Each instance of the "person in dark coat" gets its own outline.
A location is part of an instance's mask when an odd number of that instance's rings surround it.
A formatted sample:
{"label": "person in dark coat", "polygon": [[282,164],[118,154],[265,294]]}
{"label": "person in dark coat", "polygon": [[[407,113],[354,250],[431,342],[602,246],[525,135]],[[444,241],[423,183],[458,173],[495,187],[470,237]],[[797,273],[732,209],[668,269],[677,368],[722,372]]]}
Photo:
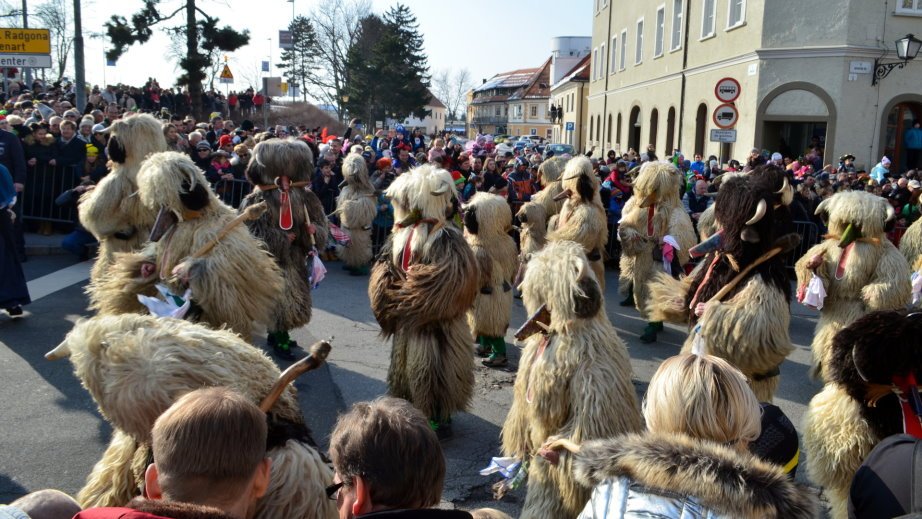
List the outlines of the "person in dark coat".
{"label": "person in dark coat", "polygon": [[886,519],[903,516],[915,512],[911,507],[913,492],[921,492],[913,487],[913,481],[918,481],[922,474],[914,471],[914,457],[922,455],[922,440],[907,434],[896,434],[883,439],[869,454],[856,473],[851,486],[848,502],[848,519]]}
{"label": "person in dark coat", "polygon": [[59,168],[72,168],[76,166],[82,166],[86,157],[86,143],[80,139],[76,137],[77,127],[73,121],[63,121],[61,124],[61,135],[57,143],[57,156],[50,164],[57,166]]}
{"label": "person in dark coat", "polygon": [[339,188],[332,170],[332,164],[325,160],[321,160],[319,164],[319,171],[314,177],[312,183],[312,190],[319,198],[326,214],[332,214],[336,208],[336,199],[339,194]]}
{"label": "person in dark coat", "polygon": [[[12,177],[13,185],[18,197],[22,197],[26,180],[26,165],[22,145],[16,134],[5,130],[0,130],[0,165],[4,166]],[[24,238],[22,228],[22,207],[20,203],[13,207],[16,217],[12,224],[13,242],[19,261],[26,261]]]}
{"label": "person in dark coat", "polygon": [[22,306],[31,302],[25,278],[14,243],[13,226],[14,213],[12,208],[16,205],[17,195],[13,177],[5,166],[0,165],[0,308],[6,311],[11,318],[23,315]]}

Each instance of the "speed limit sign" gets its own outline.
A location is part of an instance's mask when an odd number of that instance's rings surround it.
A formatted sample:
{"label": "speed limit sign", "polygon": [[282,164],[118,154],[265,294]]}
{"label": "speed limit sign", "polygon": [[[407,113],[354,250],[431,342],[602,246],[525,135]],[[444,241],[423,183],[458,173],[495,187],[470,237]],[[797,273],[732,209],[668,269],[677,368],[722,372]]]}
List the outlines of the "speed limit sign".
{"label": "speed limit sign", "polygon": [[735,106],[730,104],[722,104],[717,107],[713,113],[713,121],[716,126],[722,129],[728,129],[734,127],[738,120],[739,114]]}

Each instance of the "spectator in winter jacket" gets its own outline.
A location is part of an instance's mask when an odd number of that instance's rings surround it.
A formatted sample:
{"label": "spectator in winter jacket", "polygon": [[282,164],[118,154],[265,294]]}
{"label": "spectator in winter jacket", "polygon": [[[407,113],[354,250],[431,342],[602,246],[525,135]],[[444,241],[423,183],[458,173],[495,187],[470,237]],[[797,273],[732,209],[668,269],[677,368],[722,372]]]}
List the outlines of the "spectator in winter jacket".
{"label": "spectator in winter jacket", "polygon": [[319,171],[315,176],[312,183],[312,191],[318,196],[326,214],[332,214],[336,208],[336,199],[339,194],[338,182],[334,174],[331,163],[325,160],[321,160],[318,166]]}
{"label": "spectator in winter jacket", "polygon": [[61,135],[57,143],[57,157],[48,163],[63,168],[82,165],[86,156],[86,143],[76,137],[77,127],[73,121],[66,120],[61,123]]}
{"label": "spectator in winter jacket", "polygon": [[508,202],[514,206],[513,211],[515,213],[519,206],[531,200],[531,197],[536,191],[533,177],[529,171],[527,162],[524,159],[520,158],[515,160],[515,169],[508,177]]}

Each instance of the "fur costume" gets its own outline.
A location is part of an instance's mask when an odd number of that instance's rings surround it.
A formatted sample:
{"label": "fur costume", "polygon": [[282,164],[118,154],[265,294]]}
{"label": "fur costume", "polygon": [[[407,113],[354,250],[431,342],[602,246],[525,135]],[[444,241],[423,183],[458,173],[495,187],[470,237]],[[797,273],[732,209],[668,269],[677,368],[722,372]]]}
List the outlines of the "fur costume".
{"label": "fur costume", "polygon": [[906,259],[912,269],[916,266],[920,256],[922,256],[922,218],[911,224],[902,236],[899,242],[899,249]]}
{"label": "fur costume", "polygon": [[[774,247],[782,226],[777,224],[776,211],[787,211],[787,206],[773,207],[774,191],[754,175],[731,178],[722,184],[715,205],[716,226],[722,230],[720,247],[702,259],[700,266],[688,277],[678,280],[664,273],[658,273],[649,285],[650,297],[647,302],[647,313],[654,320],[690,322],[691,331],[683,347],[683,352],[692,352],[697,341],[703,341],[705,351],[728,361],[745,375],[760,402],[770,402],[779,383],[780,365],[794,349],[789,336],[790,313],[790,288],[783,254],[778,254],[756,267],[719,301],[709,301],[743,270]],[[761,205],[766,210],[758,221],[752,222]],[[704,304],[704,312],[694,311],[699,304]]]}
{"label": "fur costume", "polygon": [[819,515],[818,497],[811,490],[789,479],[780,468],[759,459],[754,454],[738,452],[729,447],[679,434],[646,433],[642,435],[634,434],[584,443],[572,461],[575,478],[579,483],[593,488],[620,483],[620,488],[610,494],[599,488],[593,494],[586,517],[605,517],[595,512],[608,504],[617,510],[616,517],[687,517],[701,518],[722,517],[742,519],[811,519]]}
{"label": "fur costume", "polygon": [[344,185],[337,200],[337,211],[340,216],[342,228],[347,230],[352,241],[341,250],[340,255],[345,267],[354,273],[367,274],[372,258],[371,225],[377,213],[375,189],[371,183],[364,158],[360,154],[350,153],[345,157],[342,168],[344,179]]}
{"label": "fur costume", "polygon": [[[106,148],[110,170],[93,190],[83,195],[78,207],[80,223],[99,240],[99,252],[91,274],[91,280],[96,281],[105,274],[115,258],[115,253],[136,251],[145,243],[156,216],[157,209],[143,205],[137,195],[137,175],[142,163],[150,154],[167,150],[167,144],[159,121],[150,115],[141,114],[114,121],[109,130],[109,140]],[[98,308],[101,302],[90,292],[92,307]]]}
{"label": "fur costume", "polygon": [[885,199],[867,192],[854,191],[839,193],[821,202],[815,213],[827,217],[829,232],[825,240],[808,250],[795,266],[798,285],[798,299],[803,300],[802,294],[814,274],[821,279],[827,293],[812,343],[813,357],[812,376],[828,380],[824,366],[835,334],[869,311],[902,309],[911,301],[910,267],[905,258],[885,236],[885,226],[894,216],[894,210]]}
{"label": "fur costume", "polygon": [[533,200],[522,205],[518,211],[516,216],[520,223],[520,251],[523,258],[528,255],[538,251],[544,247],[547,241],[547,225],[548,215],[545,206]]}
{"label": "fur costume", "polygon": [[218,241],[214,249],[200,257],[191,257],[214,240],[235,217],[234,211],[219,200],[209,187],[204,175],[186,155],[174,152],[163,152],[149,156],[138,175],[139,197],[148,209],[161,211],[151,234],[151,241],[141,252],[117,255],[117,264],[102,280],[90,286],[101,314],[117,314],[142,311],[136,295],[149,293],[155,283],[164,283],[173,294],[182,295],[187,285],[191,289],[193,306],[186,318],[206,323],[215,328],[228,327],[249,341],[254,323],[269,325],[283,286],[279,268],[258,240],[251,236],[244,225],[234,227]]}
{"label": "fur costume", "polygon": [[678,276],[680,269],[690,260],[688,251],[697,241],[692,223],[679,198],[679,193],[684,181],[674,165],[667,162],[649,162],[642,166],[633,185],[634,194],[624,206],[618,232],[621,248],[619,290],[628,302],[632,299],[642,318],[650,322],[641,339],[648,343],[656,339],[656,332],[662,329],[662,324],[647,314],[648,284],[657,272],[663,272],[662,253],[665,236],[672,236],[680,246],[674,252],[672,276]]}
{"label": "fur costume", "polygon": [[642,430],[642,419],[631,377],[631,367],[627,349],[612,326],[605,312],[601,289],[580,244],[567,241],[553,242],[532,257],[522,285],[524,303],[529,314],[534,314],[543,305],[551,313],[546,332],[533,334],[526,339],[515,384],[513,402],[502,429],[503,455],[531,461],[528,470],[528,489],[521,518],[576,518],[589,498],[592,487],[579,484],[572,478],[570,460],[564,459],[555,467],[535,453],[551,437],[568,439],[577,443]]}
{"label": "fur costume", "polygon": [[565,196],[565,200],[556,221],[552,232],[548,236],[548,241],[573,241],[581,244],[603,292],[605,284],[605,269],[603,261],[603,250],[608,239],[607,220],[599,192],[599,181],[592,171],[592,165],[587,157],[581,156],[569,160],[563,172],[561,184],[562,190],[558,197]]}
{"label": "fur costume", "polygon": [[479,291],[468,317],[471,329],[477,340],[479,353],[490,356],[488,363],[506,363],[505,334],[509,324],[513,299],[512,289],[517,267],[517,252],[515,242],[509,234],[512,224],[511,208],[503,197],[480,191],[464,207],[464,237],[471,248],[477,261],[479,273]]}
{"label": "fur costume", "polygon": [[540,164],[538,170],[538,176],[542,190],[532,196],[532,200],[535,201],[543,206],[548,219],[558,214],[563,207],[564,201],[554,199],[564,190],[561,180],[567,161],[559,157],[551,157]]}
{"label": "fur costume", "polygon": [[312,150],[302,141],[273,139],[258,144],[253,151],[253,156],[247,168],[247,177],[256,189],[241,202],[240,213],[252,205],[265,202],[268,208],[258,219],[246,222],[251,234],[263,242],[282,271],[284,287],[272,308],[273,312],[269,325],[270,338],[275,341],[275,346],[285,348],[289,343],[288,331],[308,324],[311,318],[312,303],[309,276],[311,254],[324,249],[328,233],[328,226],[323,207],[318,197],[308,189],[314,169]]}
{"label": "fur costume", "polygon": [[895,384],[906,396],[910,393],[902,383],[912,374],[914,386],[922,377],[922,316],[915,314],[907,317],[905,312],[870,312],[840,331],[834,338],[826,359],[827,385],[811,401],[804,419],[803,442],[808,453],[807,468],[810,479],[825,488],[835,519],[847,518],[846,507],[852,480],[860,465],[878,442],[891,435],[904,432],[904,416],[922,430],[917,414],[903,413],[900,399],[891,389]]}
{"label": "fur costume", "polygon": [[[150,461],[150,434],[156,418],[186,392],[204,387],[224,386],[242,394],[258,405],[279,377],[280,371],[270,359],[229,331],[211,329],[182,320],[130,314],[116,316],[99,316],[79,322],[58,347],[47,355],[48,359],[70,358],[76,375],[98,405],[101,413],[115,428],[112,441],[102,459],[96,464],[78,498],[82,506],[122,506],[140,493],[145,468]],[[294,388],[289,386],[267,416],[269,425],[268,456],[273,462],[267,495],[257,505],[257,518],[335,518],[337,512],[323,490],[332,480],[332,472],[318,452],[298,406]]]}
{"label": "fur costume", "polygon": [[369,287],[369,295],[372,309],[385,337],[391,337],[393,345],[388,375],[389,392],[394,396],[406,399],[437,424],[450,424],[450,415],[467,407],[473,392],[474,377],[471,356],[472,335],[466,317],[480,288],[476,259],[461,233],[450,221],[455,211],[457,195],[451,174],[431,165],[422,165],[398,176],[386,192],[394,207],[395,225],[373,269]]}

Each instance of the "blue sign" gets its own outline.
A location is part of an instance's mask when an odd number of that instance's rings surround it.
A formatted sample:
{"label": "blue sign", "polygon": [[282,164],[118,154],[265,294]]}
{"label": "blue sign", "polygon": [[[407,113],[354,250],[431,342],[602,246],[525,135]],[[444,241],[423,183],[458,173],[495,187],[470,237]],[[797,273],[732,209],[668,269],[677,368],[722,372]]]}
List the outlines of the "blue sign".
{"label": "blue sign", "polygon": [[575,123],[573,122],[566,122],[565,129],[567,131],[574,131],[575,129]]}
{"label": "blue sign", "polygon": [[262,61],[261,64],[261,71],[264,72],[268,72],[270,71],[269,66],[269,61]]}

